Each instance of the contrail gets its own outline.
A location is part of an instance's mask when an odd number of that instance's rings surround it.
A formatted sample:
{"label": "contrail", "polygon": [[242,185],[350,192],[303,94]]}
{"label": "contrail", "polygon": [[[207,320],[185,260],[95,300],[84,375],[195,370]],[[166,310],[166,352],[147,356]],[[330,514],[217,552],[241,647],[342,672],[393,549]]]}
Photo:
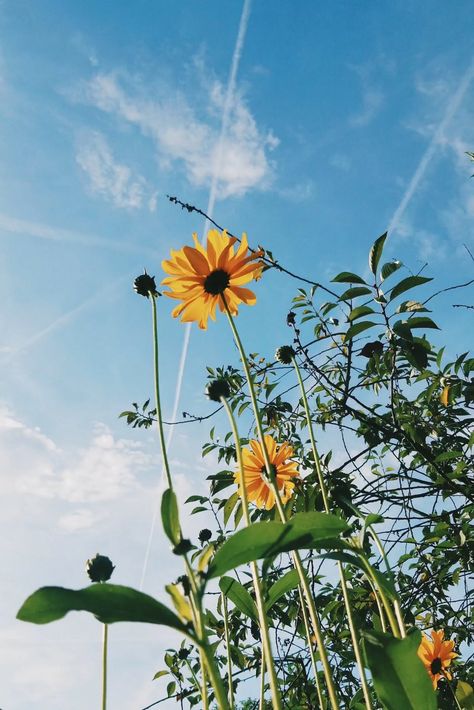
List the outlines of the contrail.
{"label": "contrail", "polygon": [[399,223],[408,205],[412,199],[431,161],[447,127],[458,110],[463,100],[471,82],[474,76],[474,62],[469,67],[462,78],[457,90],[448,104],[443,118],[435,132],[429,145],[422,157],[404,194],[389,223],[388,232],[390,233],[397,229]]}
{"label": "contrail", "polygon": [[[212,218],[216,200],[223,145],[229,121],[236,84],[237,72],[243,49],[250,14],[251,0],[244,0],[242,12],[239,24],[238,33],[231,63],[231,67],[227,86],[221,126],[216,152],[216,156],[210,189],[206,213]],[[189,346],[191,327],[191,323],[187,323],[186,326],[177,379],[173,409],[171,421],[175,421],[177,416],[185,368]],[[146,550],[139,589],[142,590],[149,560],[160,503],[158,494],[155,506]],[[169,450],[173,437],[175,427],[170,425],[165,447]],[[162,490],[164,479],[164,469],[163,467],[160,487],[157,493]],[[203,234],[207,232],[208,222],[206,218],[203,228]]]}

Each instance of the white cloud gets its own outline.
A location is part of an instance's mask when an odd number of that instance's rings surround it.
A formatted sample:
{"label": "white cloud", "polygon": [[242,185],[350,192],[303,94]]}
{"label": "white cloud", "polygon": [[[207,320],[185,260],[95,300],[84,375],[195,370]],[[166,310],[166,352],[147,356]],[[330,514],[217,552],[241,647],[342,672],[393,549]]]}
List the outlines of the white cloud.
{"label": "white cloud", "polygon": [[360,111],[349,118],[350,124],[356,127],[364,127],[370,124],[380,111],[384,101],[384,93],[373,87],[365,86],[363,90],[362,101],[363,105]]}
{"label": "white cloud", "polygon": [[[150,92],[115,74],[98,73],[88,82],[83,84],[76,97],[137,127],[143,135],[152,139],[161,168],[170,169],[180,165],[191,183],[199,187],[209,187],[217,170],[219,198],[242,195],[252,188],[267,189],[273,179],[273,166],[268,155],[278,144],[278,140],[271,131],[261,131],[242,94],[237,91],[232,95],[226,131],[220,142],[221,117],[226,99],[225,86],[217,79],[209,77],[209,72],[205,72],[206,78],[202,79],[204,96],[199,92],[193,99],[176,89],[166,89],[159,92],[154,98],[150,98]],[[197,70],[205,74],[198,65]]]}
{"label": "white cloud", "polygon": [[[97,131],[91,131],[82,134],[79,140],[76,161],[88,177],[91,191],[102,196],[117,207],[132,209],[141,208],[149,191],[146,181],[141,175],[134,175],[129,167],[116,161],[105,137]],[[147,200],[149,208],[154,211],[156,204],[156,194]]]}

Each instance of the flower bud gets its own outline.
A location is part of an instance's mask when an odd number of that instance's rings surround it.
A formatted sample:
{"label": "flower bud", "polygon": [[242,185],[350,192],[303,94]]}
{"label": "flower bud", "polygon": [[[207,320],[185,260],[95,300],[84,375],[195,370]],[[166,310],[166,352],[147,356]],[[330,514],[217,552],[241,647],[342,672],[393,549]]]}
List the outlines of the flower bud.
{"label": "flower bud", "polygon": [[141,295],[148,298],[150,291],[153,296],[159,295],[156,288],[155,278],[147,274],[145,269],[143,274],[137,277],[134,281],[133,287],[137,294]]}
{"label": "flower bud", "polygon": [[105,582],[109,580],[115,568],[110,559],[106,556],[101,555],[98,553],[86,562],[86,571],[92,583],[93,582]]}
{"label": "flower bud", "polygon": [[212,532],[208,529],[206,528],[201,530],[198,536],[199,541],[203,544],[211,539],[212,535]]}
{"label": "flower bud", "polygon": [[222,397],[227,398],[230,396],[230,387],[228,381],[224,379],[220,378],[212,381],[207,385],[206,389],[206,393],[209,399],[216,402],[220,402]]}
{"label": "flower bud", "polygon": [[292,360],[295,355],[295,351],[291,346],[287,345],[283,345],[276,350],[275,356],[276,360],[280,362],[281,364],[288,365],[292,363]]}

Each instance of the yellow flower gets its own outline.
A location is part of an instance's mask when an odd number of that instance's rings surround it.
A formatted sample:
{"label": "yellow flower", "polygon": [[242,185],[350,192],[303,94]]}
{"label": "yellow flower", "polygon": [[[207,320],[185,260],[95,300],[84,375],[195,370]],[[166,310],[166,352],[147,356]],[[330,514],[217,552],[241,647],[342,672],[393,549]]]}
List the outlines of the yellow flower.
{"label": "yellow flower", "polygon": [[425,666],[432,680],[434,689],[436,690],[440,678],[445,677],[450,681],[452,678],[451,674],[446,670],[451,663],[452,659],[459,655],[453,652],[454,641],[444,641],[444,630],[438,631],[433,630],[431,633],[432,642],[428,637],[424,636],[418,649],[418,655]]}
{"label": "yellow flower", "polygon": [[[250,448],[242,449],[244,475],[248,501],[254,503],[259,508],[271,509],[275,504],[275,496],[266,476],[265,461],[261,445],[257,440],[250,440]],[[299,475],[296,463],[288,460],[293,454],[293,448],[287,443],[277,444],[271,436],[265,435],[265,443],[271,466],[273,467],[276,483],[283,503],[287,502],[292,495],[295,484],[291,479]],[[239,470],[234,475],[234,479],[238,486],[241,494],[241,474]]]}
{"label": "yellow flower", "polygon": [[226,231],[210,230],[207,236],[206,249],[198,240],[197,234],[193,234],[195,247],[186,246],[178,251],[171,250],[171,259],[162,262],[162,267],[169,276],[162,280],[162,284],[168,286],[172,291],[164,291],[165,295],[182,302],[172,311],[173,318],[181,315],[181,320],[185,322],[198,322],[201,329],[207,329],[208,318],[215,320],[216,305],[225,312],[223,295],[232,315],[237,315],[239,303],[254,305],[256,301],[255,294],[242,285],[260,277],[263,265],[256,260],[262,255],[261,251],[251,252],[248,247],[247,236],[243,234],[240,246],[235,250],[236,237],[229,237]]}

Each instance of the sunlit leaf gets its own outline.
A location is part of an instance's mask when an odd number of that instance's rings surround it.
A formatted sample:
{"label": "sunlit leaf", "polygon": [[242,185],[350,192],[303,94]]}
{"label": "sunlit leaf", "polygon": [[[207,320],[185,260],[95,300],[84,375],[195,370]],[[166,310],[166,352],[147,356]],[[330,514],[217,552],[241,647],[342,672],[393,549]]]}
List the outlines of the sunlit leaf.
{"label": "sunlit leaf", "polygon": [[210,565],[208,572],[208,578],[213,578],[221,576],[230,570],[248,562],[297,549],[337,549],[346,545],[338,536],[348,529],[348,525],[335,515],[315,512],[297,514],[286,523],[270,521],[256,523],[230,536],[224,544],[220,547]]}
{"label": "sunlit leaf", "polygon": [[182,620],[188,621],[192,621],[192,614],[191,609],[189,604],[182,593],[177,585],[171,584],[164,586],[166,590],[171,597],[175,608],[179,615]]}
{"label": "sunlit leaf", "polygon": [[372,630],[362,632],[363,639],[362,644],[367,664],[370,670],[377,695],[385,710],[436,710],[437,702],[430,678],[423,664],[417,655],[417,651],[421,641],[421,631],[414,629],[405,639],[397,639],[390,635]]}
{"label": "sunlit leaf", "polygon": [[373,274],[375,275],[377,270],[378,264],[382,255],[383,250],[384,246],[387,236],[387,232],[378,237],[371,248],[369,255],[369,266]]}
{"label": "sunlit leaf", "polygon": [[458,681],[456,687],[455,695],[456,699],[462,708],[468,710],[474,710],[474,691],[470,684],[464,681]]}
{"label": "sunlit leaf", "polygon": [[381,277],[382,281],[386,279],[391,275],[397,271],[402,265],[401,261],[396,260],[394,261],[385,263],[381,269]]}
{"label": "sunlit leaf", "polygon": [[149,623],[163,625],[188,633],[187,629],[175,614],[163,604],[152,597],[139,591],[125,586],[99,583],[79,590],[73,590],[60,587],[44,587],[37,590],[24,602],[17,615],[17,619],[37,624],[45,624],[62,618],[71,611],[86,611],[91,613],[100,621],[108,624],[123,621]]}
{"label": "sunlit leaf", "polygon": [[409,276],[401,281],[395,286],[393,288],[390,293],[390,301],[394,300],[398,296],[410,289],[415,287],[426,283],[432,280],[432,278],[425,277],[419,276]]}

